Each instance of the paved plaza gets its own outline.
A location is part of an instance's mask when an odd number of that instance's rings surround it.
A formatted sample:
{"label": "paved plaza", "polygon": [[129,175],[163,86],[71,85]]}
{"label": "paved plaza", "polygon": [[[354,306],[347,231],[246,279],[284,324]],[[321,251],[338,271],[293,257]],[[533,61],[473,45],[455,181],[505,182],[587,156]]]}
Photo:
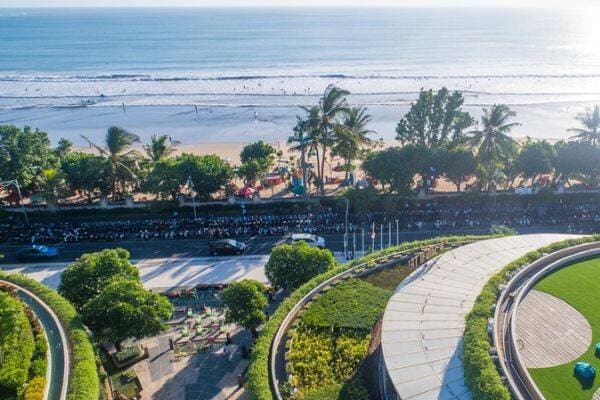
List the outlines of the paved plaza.
{"label": "paved plaza", "polygon": [[507,264],[529,252],[551,243],[575,237],[571,235],[553,234],[535,234],[486,240],[463,246],[433,259],[418,269],[401,284],[389,302],[383,318],[382,333],[382,348],[385,365],[395,390],[403,400],[427,400],[472,399],[465,382],[461,358],[465,318],[471,309],[476,298],[490,278]]}

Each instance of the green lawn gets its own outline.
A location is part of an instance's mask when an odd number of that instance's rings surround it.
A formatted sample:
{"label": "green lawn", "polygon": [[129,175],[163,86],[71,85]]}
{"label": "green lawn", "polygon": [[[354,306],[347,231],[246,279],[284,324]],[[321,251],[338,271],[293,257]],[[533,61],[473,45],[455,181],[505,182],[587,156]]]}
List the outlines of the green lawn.
{"label": "green lawn", "polygon": [[[600,388],[600,358],[595,356],[595,344],[600,341],[600,258],[595,258],[574,264],[558,271],[547,277],[537,284],[534,289],[548,293],[564,300],[586,317],[592,328],[592,341],[590,349],[577,360],[567,364],[549,368],[529,369],[530,373],[547,400],[589,400],[597,389]],[[584,388],[573,375],[573,366],[576,361],[586,361],[595,367],[599,374],[591,386]]]}

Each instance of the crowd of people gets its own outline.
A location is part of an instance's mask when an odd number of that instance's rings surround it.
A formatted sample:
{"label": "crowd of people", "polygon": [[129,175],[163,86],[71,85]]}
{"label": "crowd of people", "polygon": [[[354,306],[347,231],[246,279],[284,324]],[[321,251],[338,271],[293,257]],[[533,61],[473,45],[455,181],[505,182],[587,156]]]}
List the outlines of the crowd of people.
{"label": "crowd of people", "polygon": [[[329,208],[315,213],[311,211],[273,215],[205,216],[196,218],[185,216],[125,219],[98,221],[33,222],[28,225],[20,217],[12,217],[0,225],[0,241],[18,244],[37,243],[111,242],[131,240],[144,240],[211,239],[262,236],[281,236],[291,233],[303,233],[324,234],[345,232],[346,226],[344,215]],[[371,230],[373,224],[389,224],[402,231],[411,230],[444,230],[482,228],[498,225],[517,228],[521,227],[551,225],[574,226],[600,226],[600,202],[593,201],[561,202],[540,205],[516,204],[511,202],[459,205],[448,203],[425,203],[421,202],[407,203],[395,212],[364,213],[349,216],[348,231]]]}

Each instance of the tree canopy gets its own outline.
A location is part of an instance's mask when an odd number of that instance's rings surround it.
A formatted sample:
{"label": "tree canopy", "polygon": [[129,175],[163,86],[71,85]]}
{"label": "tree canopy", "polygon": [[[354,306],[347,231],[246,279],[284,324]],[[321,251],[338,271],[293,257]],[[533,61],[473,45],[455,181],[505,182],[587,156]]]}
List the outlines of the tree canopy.
{"label": "tree canopy", "polygon": [[462,110],[464,99],[462,93],[458,91],[450,92],[445,87],[435,92],[431,90],[421,90],[417,101],[411,105],[409,112],[401,119],[396,128],[396,139],[402,144],[411,144],[419,146],[436,147],[459,144],[465,141],[464,131],[474,124],[474,120],[470,114]]}
{"label": "tree canopy", "polygon": [[247,182],[255,181],[259,179],[271,169],[274,164],[276,152],[275,148],[269,144],[262,141],[258,141],[244,146],[240,154],[241,165],[238,170],[238,175],[244,179]]}
{"label": "tree canopy", "polygon": [[171,317],[173,310],[171,303],[163,295],[146,290],[138,280],[119,278],[111,281],[100,293],[85,304],[82,311],[83,321],[92,331],[98,339],[117,343],[117,348],[124,339],[132,338],[141,338],[156,335],[165,330],[164,321]]}
{"label": "tree canopy", "polygon": [[120,278],[135,280],[139,280],[139,270],[131,264],[129,260],[130,255],[128,251],[124,249],[106,249],[100,252],[85,254],[63,271],[61,275],[61,281],[58,289],[59,293],[72,303],[77,309],[81,311],[86,303],[96,296],[115,279]]}
{"label": "tree canopy", "polygon": [[332,254],[329,250],[312,247],[303,242],[291,244],[283,244],[274,248],[265,267],[265,272],[267,277],[273,286],[289,289],[295,289],[315,276],[327,271],[335,265],[335,260]]}
{"label": "tree canopy", "polygon": [[226,314],[228,321],[236,323],[248,329],[256,336],[256,328],[266,321],[266,316],[264,311],[268,304],[268,302],[264,294],[267,290],[266,286],[259,282],[252,280],[244,280],[231,283],[222,293],[222,297],[223,303],[227,309]]}

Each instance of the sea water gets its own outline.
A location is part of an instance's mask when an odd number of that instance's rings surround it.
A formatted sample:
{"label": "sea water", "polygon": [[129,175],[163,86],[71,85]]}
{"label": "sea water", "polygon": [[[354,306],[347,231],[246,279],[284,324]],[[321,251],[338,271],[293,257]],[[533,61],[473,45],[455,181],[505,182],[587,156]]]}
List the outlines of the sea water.
{"label": "sea water", "polygon": [[[326,86],[331,82],[352,92],[351,102],[367,106],[378,120],[381,137],[393,139],[393,127],[421,88],[447,87],[464,91],[468,106],[476,114],[493,103],[505,103],[522,112],[524,127],[518,134],[542,137],[563,137],[574,114],[600,100],[600,29],[598,9],[395,8],[391,9],[289,8],[170,8],[132,9],[0,9],[0,123],[28,124],[71,137],[82,131],[100,132],[112,123],[120,123],[147,135],[154,130],[170,129],[187,141],[227,139],[283,136],[289,133],[299,106],[314,104]],[[203,132],[190,137],[199,127]]]}

